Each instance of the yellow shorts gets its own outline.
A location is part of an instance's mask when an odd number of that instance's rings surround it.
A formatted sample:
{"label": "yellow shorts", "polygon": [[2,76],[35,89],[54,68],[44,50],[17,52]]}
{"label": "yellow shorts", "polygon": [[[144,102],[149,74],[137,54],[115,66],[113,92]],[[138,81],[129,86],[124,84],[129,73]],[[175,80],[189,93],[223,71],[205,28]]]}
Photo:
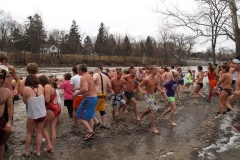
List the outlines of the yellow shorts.
{"label": "yellow shorts", "polygon": [[105,99],[106,95],[104,94],[97,94],[98,98],[98,102],[95,109],[97,111],[105,111]]}

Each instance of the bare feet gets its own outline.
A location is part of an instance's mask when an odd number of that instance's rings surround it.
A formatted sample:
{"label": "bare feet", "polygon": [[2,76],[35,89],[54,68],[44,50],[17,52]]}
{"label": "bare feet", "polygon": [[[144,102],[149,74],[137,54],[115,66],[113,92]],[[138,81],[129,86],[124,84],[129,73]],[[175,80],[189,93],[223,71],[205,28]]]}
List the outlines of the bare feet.
{"label": "bare feet", "polygon": [[30,154],[29,153],[25,151],[26,152],[24,152],[21,154],[26,157]]}
{"label": "bare feet", "polygon": [[53,153],[54,151],[52,146],[52,148],[48,147],[50,148],[45,148],[43,149],[46,153],[47,152]]}
{"label": "bare feet", "polygon": [[165,121],[166,119],[167,121],[166,114],[165,113],[162,113],[162,115]]}
{"label": "bare feet", "polygon": [[177,124],[173,122],[170,124],[173,126],[177,126]]}
{"label": "bare feet", "polygon": [[152,128],[152,132],[156,134],[160,134],[159,129],[158,131],[155,127],[153,130]]}
{"label": "bare feet", "polygon": [[139,120],[137,119],[141,124],[142,121],[142,117],[143,119],[142,115],[140,115],[138,116]]}
{"label": "bare feet", "polygon": [[37,152],[35,149],[34,153],[38,158],[40,156],[40,152]]}
{"label": "bare feet", "polygon": [[137,115],[136,118],[140,123],[141,121],[141,120],[140,116]]}

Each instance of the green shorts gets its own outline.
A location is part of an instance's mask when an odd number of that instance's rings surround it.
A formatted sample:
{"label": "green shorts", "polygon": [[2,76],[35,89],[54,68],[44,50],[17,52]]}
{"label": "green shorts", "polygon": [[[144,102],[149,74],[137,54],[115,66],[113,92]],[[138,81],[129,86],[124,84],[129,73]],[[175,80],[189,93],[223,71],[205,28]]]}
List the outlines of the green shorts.
{"label": "green shorts", "polygon": [[168,97],[168,101],[169,103],[177,101],[175,99],[175,98],[176,97]]}

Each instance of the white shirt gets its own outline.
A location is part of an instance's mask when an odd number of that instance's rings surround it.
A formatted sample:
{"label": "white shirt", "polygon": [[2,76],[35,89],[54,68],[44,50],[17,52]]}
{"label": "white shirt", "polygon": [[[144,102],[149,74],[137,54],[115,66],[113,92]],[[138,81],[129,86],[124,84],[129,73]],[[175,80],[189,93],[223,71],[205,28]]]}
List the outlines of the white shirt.
{"label": "white shirt", "polygon": [[[79,87],[80,87],[80,82],[81,76],[77,74],[78,75],[76,75],[72,77],[71,76],[70,83],[70,84],[74,86],[74,88]],[[75,94],[76,93],[80,90],[75,90]]]}

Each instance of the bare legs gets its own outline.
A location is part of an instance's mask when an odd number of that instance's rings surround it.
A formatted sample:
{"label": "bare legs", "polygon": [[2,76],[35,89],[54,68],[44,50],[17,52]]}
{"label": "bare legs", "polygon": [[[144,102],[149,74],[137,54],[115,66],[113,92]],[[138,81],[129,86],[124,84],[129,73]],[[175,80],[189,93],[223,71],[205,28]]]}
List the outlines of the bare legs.
{"label": "bare legs", "polygon": [[172,126],[176,126],[177,125],[174,121],[174,117],[176,110],[176,106],[175,102],[170,102],[170,108],[169,108],[162,114],[165,120],[166,118],[166,114],[170,113],[170,123]]}
{"label": "bare legs", "polygon": [[199,84],[197,84],[194,90],[194,96],[196,103],[198,100],[198,95],[201,88]]}
{"label": "bare legs", "polygon": [[[140,121],[140,119],[137,112],[136,106],[136,102],[135,98],[131,98],[130,100],[132,107],[133,110],[135,114],[136,119],[139,121]],[[129,98],[127,101],[127,105],[129,100]]]}
{"label": "bare legs", "polygon": [[77,126],[78,124],[78,120],[76,116],[77,110],[78,109],[73,107],[73,116],[74,122],[74,126]]}
{"label": "bare legs", "polygon": [[[42,133],[45,139],[46,139],[47,147],[48,148],[44,148],[44,152],[45,151],[53,152],[53,146],[51,141],[49,135],[47,128],[47,127],[55,118],[57,119],[58,117],[55,117],[54,113],[50,110],[47,110],[47,116],[44,126],[42,130]],[[52,128],[51,125],[50,128]]]}
{"label": "bare legs", "polygon": [[[156,112],[152,112],[151,115],[151,123],[152,131],[153,133],[158,134],[160,133],[159,130],[157,130],[155,123],[156,116]],[[143,117],[151,112],[151,110],[147,110],[145,111],[141,114],[139,116],[139,121],[141,122]]]}
{"label": "bare legs", "polygon": [[235,111],[231,106],[229,102],[229,99],[232,97],[228,97],[228,93],[224,90],[223,89],[219,97],[219,104],[220,114],[222,117],[223,113],[225,104],[227,107],[228,108],[232,111],[235,112]]}
{"label": "bare legs", "polygon": [[45,121],[35,123],[32,119],[28,118],[27,119],[27,131],[25,139],[25,150],[24,154],[27,155],[28,153],[31,140],[33,131],[35,128],[36,126],[36,151],[35,149],[36,155],[38,155],[39,157],[40,153],[40,149],[42,141],[42,131]]}

